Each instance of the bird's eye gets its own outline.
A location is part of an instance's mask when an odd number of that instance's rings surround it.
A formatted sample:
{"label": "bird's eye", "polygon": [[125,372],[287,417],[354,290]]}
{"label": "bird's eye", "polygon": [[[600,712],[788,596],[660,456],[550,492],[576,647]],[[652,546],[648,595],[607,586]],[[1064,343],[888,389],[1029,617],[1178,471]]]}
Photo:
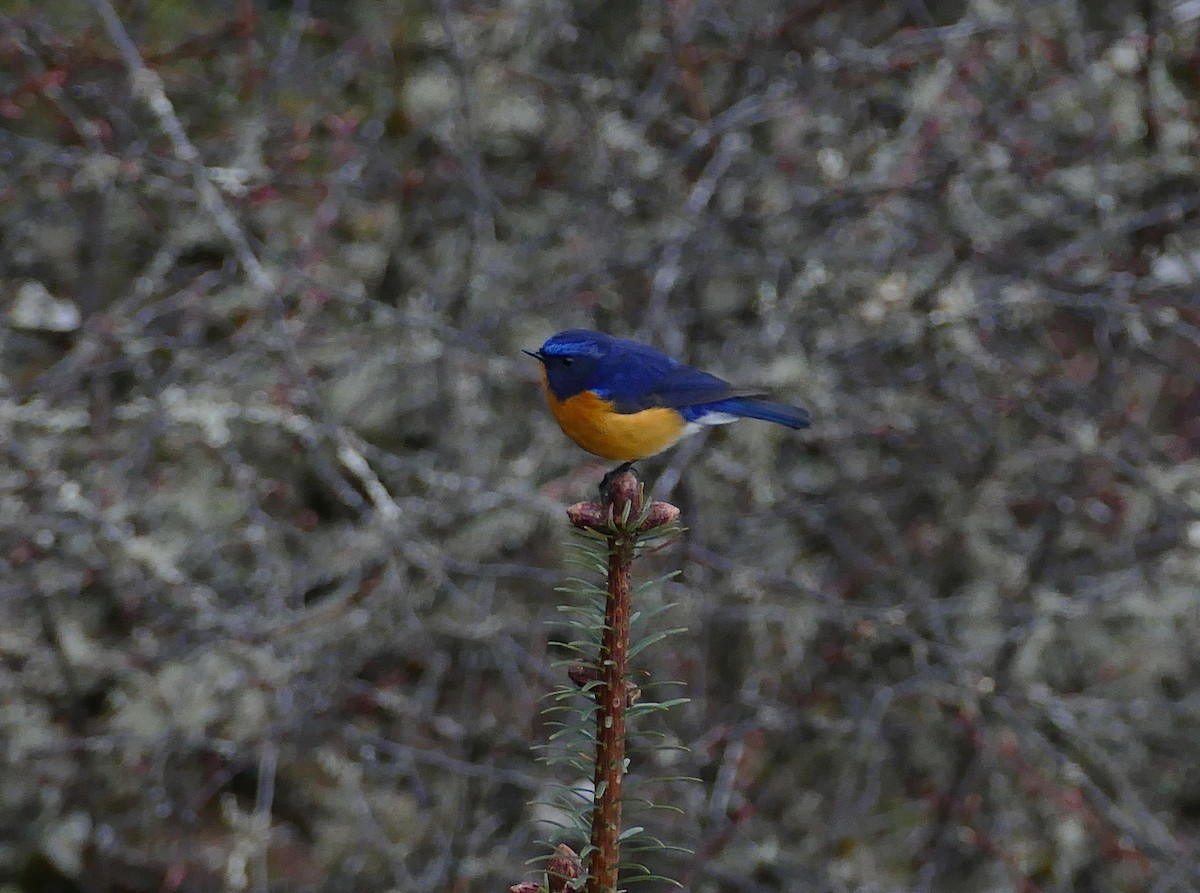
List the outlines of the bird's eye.
{"label": "bird's eye", "polygon": [[566,356],[561,358],[562,365],[565,367],[569,367],[574,362],[574,357]]}

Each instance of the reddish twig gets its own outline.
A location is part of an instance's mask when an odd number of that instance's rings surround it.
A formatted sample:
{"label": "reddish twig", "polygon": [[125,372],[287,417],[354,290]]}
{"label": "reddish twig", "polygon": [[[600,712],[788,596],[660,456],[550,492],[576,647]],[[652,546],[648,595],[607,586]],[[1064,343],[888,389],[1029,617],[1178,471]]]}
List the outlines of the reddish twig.
{"label": "reddish twig", "polygon": [[667,503],[653,503],[643,518],[641,487],[636,477],[628,471],[612,480],[602,503],[578,503],[567,510],[574,526],[593,529],[608,536],[609,555],[605,620],[595,674],[601,683],[593,689],[597,701],[596,756],[594,775],[594,801],[586,893],[611,893],[617,889],[621,827],[621,799],[625,767],[625,732],[627,707],[634,699],[629,697],[630,682],[628,674],[631,568],[638,537],[649,530],[675,520],[680,511]]}

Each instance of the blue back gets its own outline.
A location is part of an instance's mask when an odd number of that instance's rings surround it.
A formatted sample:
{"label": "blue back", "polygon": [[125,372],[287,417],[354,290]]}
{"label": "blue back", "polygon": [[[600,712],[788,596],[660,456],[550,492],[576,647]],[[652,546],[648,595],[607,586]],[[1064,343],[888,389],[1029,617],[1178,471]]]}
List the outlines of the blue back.
{"label": "blue back", "polygon": [[574,329],[562,332],[548,339],[537,354],[546,367],[548,383],[556,398],[562,400],[588,390],[613,403],[617,412],[630,413],[656,407],[676,408],[687,421],[696,421],[712,411],[763,419],[794,427],[805,427],[808,423],[807,413],[802,409],[756,399],[762,392],[752,389],[735,388],[721,378],[683,364],[647,345],[589,330]]}

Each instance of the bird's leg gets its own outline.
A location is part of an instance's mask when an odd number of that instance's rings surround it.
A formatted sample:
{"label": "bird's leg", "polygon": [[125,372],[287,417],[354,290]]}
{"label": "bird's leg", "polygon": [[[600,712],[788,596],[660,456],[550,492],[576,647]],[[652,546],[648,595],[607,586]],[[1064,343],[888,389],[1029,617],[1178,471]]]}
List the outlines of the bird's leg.
{"label": "bird's leg", "polygon": [[602,502],[607,498],[611,484],[621,475],[628,471],[633,473],[637,478],[637,473],[633,466],[633,461],[623,463],[605,474],[600,483],[599,488]]}

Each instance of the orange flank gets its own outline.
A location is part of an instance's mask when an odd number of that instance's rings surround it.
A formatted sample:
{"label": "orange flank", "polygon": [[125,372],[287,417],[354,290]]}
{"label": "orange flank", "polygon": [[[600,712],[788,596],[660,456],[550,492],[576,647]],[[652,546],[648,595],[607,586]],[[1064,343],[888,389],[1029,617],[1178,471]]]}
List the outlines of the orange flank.
{"label": "orange flank", "polygon": [[635,461],[658,453],[676,443],[684,434],[685,422],[678,411],[668,408],[652,408],[629,414],[615,412],[612,403],[601,398],[591,391],[585,391],[561,401],[556,398],[546,382],[546,374],[543,368],[543,385],[552,412],[563,432],[585,450],[606,459],[620,461]]}

